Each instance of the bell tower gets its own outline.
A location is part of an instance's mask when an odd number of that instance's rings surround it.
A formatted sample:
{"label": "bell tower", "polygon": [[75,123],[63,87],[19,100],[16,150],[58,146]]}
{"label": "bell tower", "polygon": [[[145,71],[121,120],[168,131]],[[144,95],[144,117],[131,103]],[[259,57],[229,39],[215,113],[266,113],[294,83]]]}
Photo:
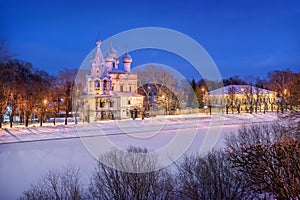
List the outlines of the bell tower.
{"label": "bell tower", "polygon": [[93,77],[97,77],[101,76],[105,69],[105,63],[102,54],[100,46],[101,45],[101,41],[99,39],[96,43],[97,47],[96,46],[96,51],[94,57],[91,61],[92,65],[91,72],[91,76]]}

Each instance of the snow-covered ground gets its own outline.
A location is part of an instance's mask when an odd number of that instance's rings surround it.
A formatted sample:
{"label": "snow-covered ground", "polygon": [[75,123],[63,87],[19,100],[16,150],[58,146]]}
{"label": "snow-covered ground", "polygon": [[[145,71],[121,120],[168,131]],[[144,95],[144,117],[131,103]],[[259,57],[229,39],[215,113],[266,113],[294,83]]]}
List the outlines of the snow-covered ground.
{"label": "snow-covered ground", "polygon": [[[108,121],[80,124],[76,126],[73,124],[68,125],[46,126],[41,127],[37,126],[26,128],[17,127],[15,128],[5,128],[0,130],[0,199],[15,199],[21,195],[23,191],[29,187],[31,183],[34,183],[50,169],[59,169],[71,165],[80,168],[83,180],[87,182],[90,175],[94,168],[95,160],[93,156],[93,144],[96,140],[98,146],[101,141],[107,140],[114,145],[123,148],[130,146],[142,146],[154,151],[158,151],[174,142],[176,149],[183,150],[186,154],[194,153],[198,153],[201,148],[210,141],[209,135],[212,135],[218,132],[216,140],[213,145],[217,148],[224,147],[224,137],[226,134],[235,133],[241,125],[245,124],[260,123],[266,123],[275,120],[277,117],[275,113],[260,114],[245,114],[231,114],[219,116],[201,115],[169,116],[159,116],[156,118],[151,118],[132,120]],[[181,146],[188,144],[186,149],[181,149]]]}
{"label": "snow-covered ground", "polygon": [[[106,133],[104,134],[121,133],[120,128],[125,127],[131,127],[137,131],[144,129],[144,131],[148,131],[155,126],[162,126],[166,129],[171,129],[182,128],[197,124],[200,127],[204,125],[208,126],[210,122],[214,121],[216,115],[196,114],[192,114],[188,115],[178,115],[158,116],[155,118],[147,118],[143,121],[140,119],[133,120],[131,119],[115,121],[104,121],[92,123],[85,123],[84,126],[86,127],[101,126],[101,129]],[[31,125],[27,128],[22,125],[16,125],[12,128],[8,128],[8,124],[1,129],[0,130],[0,144],[31,141],[54,139],[75,138],[79,137],[78,132],[74,123],[70,123],[67,125],[59,124],[54,126],[53,123],[44,123],[41,128],[38,123]],[[258,114],[251,114],[243,113],[238,115],[236,114],[221,115],[223,118],[219,120],[224,121],[224,124],[241,124],[256,123],[266,121],[272,121],[278,118],[276,113]]]}

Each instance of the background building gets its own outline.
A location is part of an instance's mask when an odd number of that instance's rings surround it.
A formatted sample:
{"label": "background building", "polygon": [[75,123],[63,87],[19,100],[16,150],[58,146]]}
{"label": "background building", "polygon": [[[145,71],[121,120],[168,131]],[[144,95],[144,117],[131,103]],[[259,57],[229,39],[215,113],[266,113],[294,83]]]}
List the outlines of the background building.
{"label": "background building", "polygon": [[217,108],[221,109],[227,113],[230,112],[234,113],[235,112],[257,112],[276,111],[278,108],[278,99],[276,99],[276,92],[269,90],[249,85],[230,85],[208,92],[205,97],[204,101],[208,107],[213,108]]}

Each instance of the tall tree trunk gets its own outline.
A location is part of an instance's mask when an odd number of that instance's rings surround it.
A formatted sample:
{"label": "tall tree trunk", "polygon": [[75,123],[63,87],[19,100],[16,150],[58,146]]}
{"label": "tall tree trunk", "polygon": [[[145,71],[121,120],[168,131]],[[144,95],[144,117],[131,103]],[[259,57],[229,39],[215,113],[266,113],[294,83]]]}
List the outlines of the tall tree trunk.
{"label": "tall tree trunk", "polygon": [[66,111],[65,118],[65,125],[67,125],[67,122],[68,114],[70,112]]}
{"label": "tall tree trunk", "polygon": [[2,127],[2,125],[4,117],[1,113],[0,118],[0,130]]}
{"label": "tall tree trunk", "polygon": [[[79,122],[77,121],[77,111],[75,112],[75,124],[77,124]],[[113,115],[112,116],[113,116]],[[112,117],[113,118],[113,117]]]}
{"label": "tall tree trunk", "polygon": [[29,114],[27,111],[25,114],[24,112],[25,122],[25,127],[28,127],[29,121]]}
{"label": "tall tree trunk", "polygon": [[11,113],[9,117],[10,121],[10,128],[12,128],[13,124],[13,115]]}
{"label": "tall tree trunk", "polygon": [[41,114],[40,118],[39,122],[40,120],[40,126],[42,126],[43,120],[43,118]]}

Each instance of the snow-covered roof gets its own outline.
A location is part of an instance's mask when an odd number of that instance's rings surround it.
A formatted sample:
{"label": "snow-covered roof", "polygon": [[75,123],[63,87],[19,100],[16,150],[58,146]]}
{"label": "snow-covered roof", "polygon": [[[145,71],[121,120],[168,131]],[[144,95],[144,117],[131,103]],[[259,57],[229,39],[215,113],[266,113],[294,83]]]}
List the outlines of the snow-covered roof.
{"label": "snow-covered roof", "polygon": [[213,90],[207,93],[210,95],[215,95],[228,94],[232,93],[232,90],[234,90],[236,94],[244,94],[245,92],[249,92],[252,86],[252,91],[254,94],[258,92],[256,91],[259,91],[259,93],[266,94],[274,93],[274,91],[269,90],[249,85],[230,85],[214,90]]}

